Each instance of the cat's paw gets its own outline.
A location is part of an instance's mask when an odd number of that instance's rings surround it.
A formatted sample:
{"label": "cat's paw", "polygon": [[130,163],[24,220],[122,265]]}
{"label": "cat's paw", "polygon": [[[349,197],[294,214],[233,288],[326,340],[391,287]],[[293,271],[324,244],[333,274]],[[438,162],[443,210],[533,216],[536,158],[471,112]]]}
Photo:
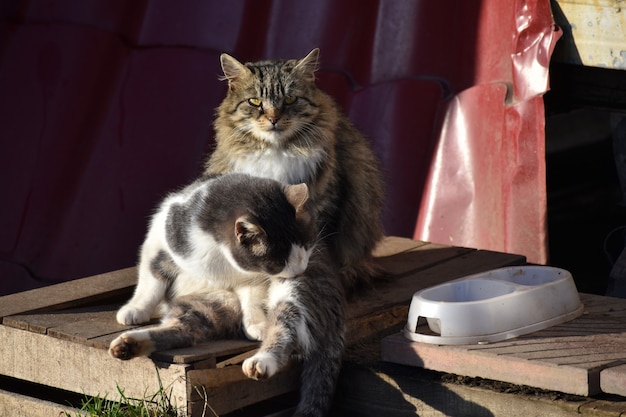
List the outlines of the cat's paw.
{"label": "cat's paw", "polygon": [[274,375],[278,370],[278,364],[274,356],[268,353],[258,353],[253,356],[245,360],[242,365],[242,370],[247,377],[256,380],[267,379]]}
{"label": "cat's paw", "polygon": [[246,337],[251,340],[255,340],[260,341],[264,339],[266,333],[267,327],[267,323],[263,321],[264,322],[260,322],[248,324],[244,323],[243,330]]}
{"label": "cat's paw", "polygon": [[109,354],[113,357],[122,360],[128,360],[140,356],[147,355],[153,350],[152,343],[150,340],[143,337],[139,337],[135,336],[131,333],[124,333],[111,342],[109,349]]}
{"label": "cat's paw", "polygon": [[150,313],[144,310],[139,309],[131,305],[125,305],[116,313],[116,320],[121,324],[126,325],[139,324],[146,323],[150,321]]}

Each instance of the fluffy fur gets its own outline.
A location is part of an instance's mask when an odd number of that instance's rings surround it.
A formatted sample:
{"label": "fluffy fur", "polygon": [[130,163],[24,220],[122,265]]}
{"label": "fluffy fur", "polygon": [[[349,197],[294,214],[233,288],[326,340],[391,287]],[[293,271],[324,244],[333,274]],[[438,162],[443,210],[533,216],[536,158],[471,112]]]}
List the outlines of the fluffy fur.
{"label": "fluffy fur", "polygon": [[242,364],[243,373],[254,380],[272,377],[293,358],[301,359],[303,370],[301,397],[296,416],[321,416],[329,409],[343,353],[344,297],[343,288],[335,277],[332,265],[319,261],[328,255],[310,256],[327,253],[323,243],[316,243],[314,219],[306,208],[308,189],[306,185],[286,185],[273,180],[241,174],[227,174],[222,176],[202,178],[165,199],[153,217],[140,255],[138,284],[132,299],[117,312],[117,320],[123,324],[141,324],[151,319],[158,304],[164,305],[165,314],[160,324],[124,332],[110,344],[109,352],[113,357],[124,360],[162,350],[193,345],[204,341],[246,335],[249,339],[263,340],[258,352]]}
{"label": "fluffy fur", "polygon": [[309,188],[309,206],[318,220],[317,229],[329,245],[331,258],[339,267],[344,287],[349,291],[368,282],[375,273],[370,253],[383,235],[381,224],[381,211],[383,199],[383,183],[378,163],[368,143],[338,108],[335,102],[315,85],[315,72],[318,67],[319,49],[314,49],[305,58],[298,60],[265,61],[243,64],[225,53],[221,57],[222,70],[229,86],[227,96],[218,108],[214,125],[217,145],[206,165],[206,173],[242,172],[270,178],[287,183],[306,183]]}
{"label": "fluffy fur", "polygon": [[270,278],[291,278],[303,272],[307,266],[312,244],[311,217],[303,207],[309,194],[306,185],[284,186],[279,183],[249,176],[232,174],[216,178],[201,179],[166,198],[153,218],[141,251],[138,285],[132,299],[117,312],[117,320],[123,324],[147,323],[160,302],[167,298],[172,300],[218,290],[229,290],[245,301],[242,305],[244,330],[249,337],[260,340],[259,324],[264,318],[262,302],[267,292]]}

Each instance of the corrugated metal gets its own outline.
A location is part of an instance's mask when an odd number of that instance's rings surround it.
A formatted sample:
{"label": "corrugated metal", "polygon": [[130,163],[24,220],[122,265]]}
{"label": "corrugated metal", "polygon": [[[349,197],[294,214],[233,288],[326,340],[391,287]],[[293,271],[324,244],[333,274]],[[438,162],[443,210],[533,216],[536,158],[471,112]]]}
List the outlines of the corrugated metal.
{"label": "corrugated metal", "polygon": [[387,233],[455,244],[523,253],[537,263],[545,260],[545,205],[542,92],[547,88],[547,64],[556,38],[547,0],[519,1],[341,1],[197,1],[175,2],[105,0],[50,2],[11,0],[0,2],[0,187],[5,195],[0,210],[0,294],[133,265],[151,210],[164,193],[196,176],[212,144],[211,118],[225,91],[217,77],[220,73],[218,57],[222,50],[244,60],[303,56],[314,47],[322,47],[319,85],[336,97],[352,120],[370,137],[386,171],[388,195],[384,221]]}

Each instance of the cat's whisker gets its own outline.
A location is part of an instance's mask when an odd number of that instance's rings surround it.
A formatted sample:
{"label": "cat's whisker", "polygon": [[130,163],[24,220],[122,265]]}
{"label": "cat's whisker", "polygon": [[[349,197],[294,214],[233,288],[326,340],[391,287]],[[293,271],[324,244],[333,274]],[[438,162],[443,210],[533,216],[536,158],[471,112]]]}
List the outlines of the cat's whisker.
{"label": "cat's whisker", "polygon": [[323,224],[318,232],[315,242],[319,242],[327,239],[327,238],[338,234],[338,232],[330,232],[326,233],[326,230],[327,224]]}
{"label": "cat's whisker", "polygon": [[245,142],[251,139],[253,140],[254,138],[253,132],[248,128],[244,126],[238,126],[232,129],[226,140],[231,141],[235,142],[238,141]]}

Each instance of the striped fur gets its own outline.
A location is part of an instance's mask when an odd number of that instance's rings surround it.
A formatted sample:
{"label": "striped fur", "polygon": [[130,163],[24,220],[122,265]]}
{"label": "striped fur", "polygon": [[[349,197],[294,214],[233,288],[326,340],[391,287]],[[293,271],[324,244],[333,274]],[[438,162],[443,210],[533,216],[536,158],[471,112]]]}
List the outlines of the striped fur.
{"label": "striped fur", "polygon": [[381,220],[384,189],[378,162],[366,140],[342,113],[334,101],[315,86],[315,72],[318,66],[319,49],[315,49],[303,59],[268,61],[242,64],[230,55],[222,54],[221,59],[224,76],[229,85],[228,93],[218,109],[214,125],[217,145],[206,165],[206,173],[243,172],[293,184],[303,182],[309,186],[310,196],[309,205],[318,219],[317,230],[331,248],[329,252],[340,269],[343,284],[347,291],[369,284],[369,280],[376,272],[372,262],[371,252],[383,235]]}

